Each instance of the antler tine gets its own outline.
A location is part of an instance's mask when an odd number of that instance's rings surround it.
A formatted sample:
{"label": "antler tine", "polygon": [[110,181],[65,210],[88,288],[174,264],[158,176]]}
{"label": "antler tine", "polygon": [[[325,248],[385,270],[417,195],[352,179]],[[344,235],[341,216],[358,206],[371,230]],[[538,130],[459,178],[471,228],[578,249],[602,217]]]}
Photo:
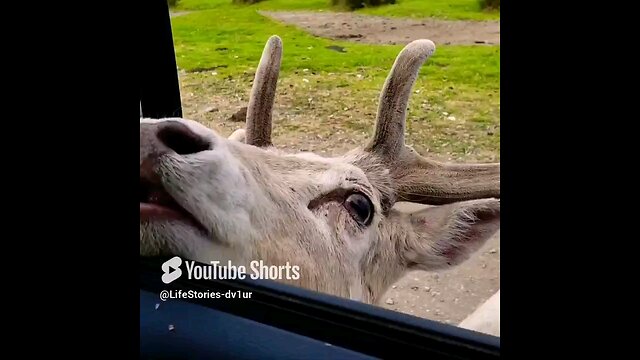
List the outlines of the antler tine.
{"label": "antler tine", "polygon": [[280,38],[274,35],[269,38],[264,48],[260,62],[256,71],[248,106],[247,106],[245,143],[261,147],[272,146],[271,138],[272,124],[272,110],[275,98],[276,87],[280,69],[282,54],[282,42]]}
{"label": "antler tine", "polygon": [[413,151],[408,151],[403,154],[402,159],[393,170],[398,196],[397,200],[434,205],[441,205],[461,201],[488,198],[500,198],[500,163],[462,164],[443,163],[422,157]]}
{"label": "antler tine", "polygon": [[404,136],[407,105],[412,88],[417,78],[419,70],[423,64],[435,51],[435,45],[432,41],[425,39],[412,41],[399,53],[385,82],[380,98],[374,136],[366,149],[379,155],[388,160],[392,160],[404,150]]}
{"label": "antler tine", "polygon": [[500,198],[500,164],[451,164],[441,163],[421,156],[405,144],[404,137],[408,100],[422,64],[435,52],[435,44],[429,40],[423,39],[410,42],[398,55],[384,85],[380,98],[374,137],[365,149],[375,154],[390,165],[390,171],[395,183],[398,201],[407,201],[426,204],[438,205],[467,200],[492,197]]}

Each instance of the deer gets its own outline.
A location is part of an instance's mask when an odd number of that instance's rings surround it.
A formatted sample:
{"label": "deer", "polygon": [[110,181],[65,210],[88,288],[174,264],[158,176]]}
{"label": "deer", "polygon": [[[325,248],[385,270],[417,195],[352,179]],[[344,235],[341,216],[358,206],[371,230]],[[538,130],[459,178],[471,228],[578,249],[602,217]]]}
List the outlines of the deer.
{"label": "deer", "polygon": [[[422,156],[404,142],[408,100],[420,69],[437,48],[430,39],[410,41],[398,54],[384,83],[379,100],[373,135],[369,142],[339,156],[322,156],[309,152],[285,152],[274,145],[271,138],[273,109],[282,56],[282,39],[275,34],[268,39],[256,70],[247,109],[245,126],[226,137],[194,120],[180,118],[140,119],[140,256],[177,256],[205,263],[216,261],[246,266],[252,260],[261,260],[270,265],[299,265],[300,278],[277,280],[311,290],[370,304],[377,304],[389,287],[410,270],[443,271],[460,265],[476,253],[500,228],[500,163],[446,163]],[[400,201],[429,205],[424,209],[410,213],[399,212],[393,205]]]}

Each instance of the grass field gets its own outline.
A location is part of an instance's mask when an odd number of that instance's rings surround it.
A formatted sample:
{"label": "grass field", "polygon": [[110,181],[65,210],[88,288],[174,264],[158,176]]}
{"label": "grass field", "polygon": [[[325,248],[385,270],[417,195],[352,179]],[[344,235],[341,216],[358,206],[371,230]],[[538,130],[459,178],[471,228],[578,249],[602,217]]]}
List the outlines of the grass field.
{"label": "grass field", "polygon": [[[274,124],[274,140],[291,148],[329,152],[339,152],[366,139],[371,132],[380,89],[395,58],[402,46],[370,45],[316,38],[297,28],[277,23],[258,14],[255,9],[328,9],[328,0],[270,0],[255,6],[233,6],[230,0],[182,0],[179,10],[202,10],[172,18],[178,65],[183,72],[181,76],[186,115],[206,123],[225,134],[243,125],[227,121],[229,113],[246,104],[253,74],[265,42],[270,35],[277,34],[283,39],[284,51]],[[440,46],[422,70],[411,99],[407,130],[409,139],[419,151],[428,151],[447,158],[460,159],[499,160],[500,46]],[[384,15],[425,14],[457,18],[479,18],[497,16],[473,10],[474,0],[432,1],[416,1],[406,0],[397,5],[362,11]],[[344,53],[328,49],[329,45],[344,47]],[[202,111],[213,106],[218,111]]]}
{"label": "grass field", "polygon": [[[413,17],[419,18],[430,17],[435,17],[447,19],[470,20],[480,20],[499,19],[499,11],[481,11],[478,0],[401,0],[396,4],[357,10],[356,13],[368,14],[384,16]],[[331,8],[329,0],[268,0],[254,5],[236,6],[232,5],[230,0],[181,0],[176,9],[183,10],[193,10],[218,9],[248,7],[253,9],[268,10],[327,10],[343,11],[339,8]]]}

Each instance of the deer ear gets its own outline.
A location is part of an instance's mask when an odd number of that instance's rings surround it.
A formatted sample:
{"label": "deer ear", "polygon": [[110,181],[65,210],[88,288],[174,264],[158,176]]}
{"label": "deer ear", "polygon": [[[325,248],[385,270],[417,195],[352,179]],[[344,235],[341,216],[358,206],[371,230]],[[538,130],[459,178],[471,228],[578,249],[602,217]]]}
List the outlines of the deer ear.
{"label": "deer ear", "polygon": [[467,201],[424,209],[409,215],[409,221],[411,229],[404,248],[403,259],[407,267],[430,271],[444,269],[461,264],[484,245],[500,228],[500,200],[496,199],[479,200]]}

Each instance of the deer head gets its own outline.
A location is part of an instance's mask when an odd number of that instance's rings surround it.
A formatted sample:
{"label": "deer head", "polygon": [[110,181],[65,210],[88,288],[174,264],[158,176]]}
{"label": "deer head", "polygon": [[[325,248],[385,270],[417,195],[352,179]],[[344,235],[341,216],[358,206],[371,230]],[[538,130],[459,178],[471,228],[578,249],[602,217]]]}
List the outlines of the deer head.
{"label": "deer head", "polygon": [[[140,256],[176,255],[207,263],[216,260],[247,266],[250,261],[261,260],[270,265],[298,264],[301,276],[293,285],[374,304],[386,290],[408,270],[438,271],[462,263],[499,229],[500,221],[500,164],[446,164],[424,158],[405,145],[404,138],[407,103],[420,67],[436,49],[430,40],[418,40],[409,44],[400,52],[382,89],[374,136],[368,144],[338,157],[323,157],[310,153],[286,154],[273,146],[271,139],[271,116],[282,53],[281,39],[274,35],[267,43],[256,73],[248,108],[245,128],[225,138],[195,121],[173,118],[157,120],[140,119]],[[398,200],[435,205],[411,214],[399,212],[392,207]]]}

